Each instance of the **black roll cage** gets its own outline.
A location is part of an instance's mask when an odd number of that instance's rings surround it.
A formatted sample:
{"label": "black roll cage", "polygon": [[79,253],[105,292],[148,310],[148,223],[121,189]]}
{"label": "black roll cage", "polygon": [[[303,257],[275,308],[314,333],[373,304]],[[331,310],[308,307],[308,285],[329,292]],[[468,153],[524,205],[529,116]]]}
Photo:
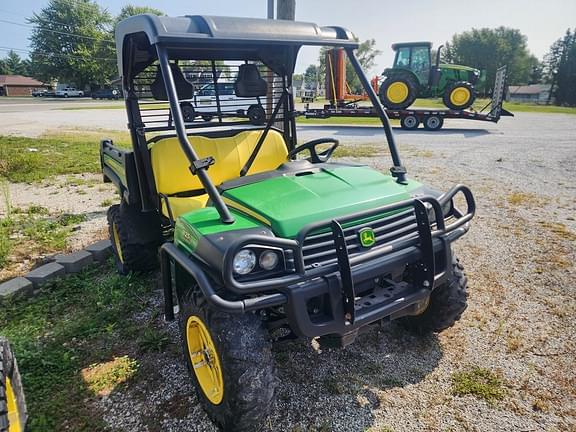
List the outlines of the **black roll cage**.
{"label": "black roll cage", "polygon": [[[170,45],[158,42],[148,48],[154,50],[165,84],[172,122],[180,145],[190,164],[191,175],[197,175],[223,223],[232,224],[235,220],[206,171],[213,162],[212,158],[200,159],[188,139],[187,129],[170,64]],[[147,142],[145,135],[145,126],[142,119],[134,86],[134,78],[138,71],[133,71],[131,62],[137,49],[135,41],[127,36],[124,46],[127,52],[126,70],[123,79],[126,106],[134,152],[136,169],[143,211],[156,211],[158,203]],[[239,175],[244,175],[248,171],[263,143],[266,135],[274,123],[275,118],[280,108],[284,107],[284,136],[289,151],[296,147],[296,124],[295,119],[298,114],[295,110],[293,96],[290,90],[292,83],[292,75],[295,64],[297,53],[301,46],[290,44],[287,57],[292,64],[283,64],[274,57],[274,65],[269,57],[263,62],[277,72],[282,70],[282,94],[275,107],[273,114],[269,119],[253,153]],[[351,46],[344,46],[349,59],[382,123],[391,155],[393,165],[389,170],[399,183],[406,183],[406,171],[402,164],[387,115],[363,70]],[[214,60],[212,60],[213,77],[216,77]],[[262,40],[262,46],[266,49],[266,42]],[[234,44],[226,48],[234,49]]]}

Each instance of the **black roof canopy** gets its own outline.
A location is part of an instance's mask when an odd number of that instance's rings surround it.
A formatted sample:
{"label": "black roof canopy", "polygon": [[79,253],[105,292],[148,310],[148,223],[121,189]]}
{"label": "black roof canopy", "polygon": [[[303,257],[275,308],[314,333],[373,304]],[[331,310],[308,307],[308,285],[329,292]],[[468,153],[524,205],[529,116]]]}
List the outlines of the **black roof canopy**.
{"label": "black roof canopy", "polygon": [[[336,46],[348,48],[357,48],[358,44],[352,33],[342,27],[321,27],[313,23],[278,20],[211,16],[197,16],[171,17],[142,14],[125,19],[118,24],[115,30],[119,72],[121,76],[135,75],[156,60],[156,50],[152,47],[157,44],[165,46],[174,57],[182,59],[255,60],[261,60],[277,69],[282,66],[287,70],[293,69],[296,55],[302,45],[323,46]],[[127,69],[131,63],[131,72]]]}

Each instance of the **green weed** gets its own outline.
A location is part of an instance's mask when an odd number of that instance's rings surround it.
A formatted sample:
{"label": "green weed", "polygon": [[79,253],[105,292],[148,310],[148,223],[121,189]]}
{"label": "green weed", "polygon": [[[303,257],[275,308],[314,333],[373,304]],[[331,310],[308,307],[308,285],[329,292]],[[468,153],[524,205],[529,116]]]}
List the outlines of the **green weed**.
{"label": "green weed", "polygon": [[472,395],[478,398],[483,399],[491,403],[504,399],[506,392],[505,382],[502,377],[498,374],[486,369],[478,367],[474,367],[467,370],[454,373],[452,377],[452,393],[459,396],[468,395]]}

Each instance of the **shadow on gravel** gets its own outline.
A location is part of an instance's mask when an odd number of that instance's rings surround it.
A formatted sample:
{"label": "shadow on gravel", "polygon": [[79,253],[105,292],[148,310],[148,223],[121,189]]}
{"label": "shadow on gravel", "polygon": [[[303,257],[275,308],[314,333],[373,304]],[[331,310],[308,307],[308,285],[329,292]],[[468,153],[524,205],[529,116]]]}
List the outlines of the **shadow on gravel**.
{"label": "shadow on gravel", "polygon": [[[379,125],[364,125],[360,126],[346,125],[298,125],[298,131],[303,132],[313,132],[326,131],[333,135],[341,136],[360,137],[369,137],[384,136],[384,130]],[[405,130],[399,127],[393,127],[395,133],[402,135],[436,135],[440,134],[449,135],[462,135],[465,137],[475,137],[493,134],[488,129],[477,129],[455,128],[444,127],[439,131],[427,131],[421,128],[417,130]]]}
{"label": "shadow on gravel", "polygon": [[376,328],[358,338],[355,343],[345,349],[318,349],[317,345],[304,341],[296,341],[275,346],[275,356],[278,366],[280,384],[269,430],[319,430],[342,431],[364,431],[374,423],[373,410],[386,406],[386,391],[420,382],[436,368],[442,356],[442,350],[436,336],[419,337],[410,335],[394,323],[381,328]]}

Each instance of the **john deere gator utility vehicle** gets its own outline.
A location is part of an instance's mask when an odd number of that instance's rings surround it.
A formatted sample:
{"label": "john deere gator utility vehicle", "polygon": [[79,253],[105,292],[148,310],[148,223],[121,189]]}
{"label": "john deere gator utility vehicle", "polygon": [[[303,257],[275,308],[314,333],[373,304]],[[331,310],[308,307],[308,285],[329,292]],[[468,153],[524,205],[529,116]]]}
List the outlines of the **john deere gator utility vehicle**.
{"label": "john deere gator utility vehicle", "polygon": [[[129,151],[115,147],[110,139],[101,142],[101,159],[105,181],[115,182],[122,202],[109,208],[108,221],[119,272],[151,270],[160,262],[166,319],[179,319],[184,356],[200,401],[211,418],[224,430],[256,431],[269,412],[277,382],[271,347],[273,342],[293,337],[319,338],[320,343],[348,345],[369,325],[396,319],[408,329],[436,333],[454,324],[466,307],[466,279],[450,245],[467,232],[476,207],[471,191],[461,184],[442,194],[407,177],[387,118],[354,53],[358,45],[352,33],[340,27],[322,27],[309,23],[241,18],[190,16],[176,18],[141,15],[124,20],[115,28],[119,71],[122,78],[133,148]],[[388,174],[367,167],[330,160],[339,143],[333,136],[298,144],[291,84],[298,51],[304,45],[343,47],[382,121],[393,163]],[[225,112],[216,97],[211,121],[185,113],[195,86],[205,85],[205,76],[210,76],[216,90],[220,79],[232,80],[237,98],[260,98],[266,116],[264,125],[258,126],[232,112]],[[461,212],[453,203],[456,194],[465,198],[467,209]]]}
{"label": "john deere gator utility vehicle", "polygon": [[0,432],[23,432],[26,430],[27,416],[26,404],[20,375],[17,363],[8,341],[4,338],[0,336]]}
{"label": "john deere gator utility vehicle", "polygon": [[389,109],[404,109],[411,105],[417,98],[442,97],[445,105],[449,108],[455,110],[462,110],[471,106],[476,98],[475,86],[480,78],[480,70],[465,66],[450,64],[440,64],[440,56],[442,45],[437,48],[435,64],[431,64],[431,50],[432,44],[428,42],[394,43],[391,48],[395,51],[395,60],[392,68],[385,69],[383,73],[384,80],[379,90],[380,102]]}

